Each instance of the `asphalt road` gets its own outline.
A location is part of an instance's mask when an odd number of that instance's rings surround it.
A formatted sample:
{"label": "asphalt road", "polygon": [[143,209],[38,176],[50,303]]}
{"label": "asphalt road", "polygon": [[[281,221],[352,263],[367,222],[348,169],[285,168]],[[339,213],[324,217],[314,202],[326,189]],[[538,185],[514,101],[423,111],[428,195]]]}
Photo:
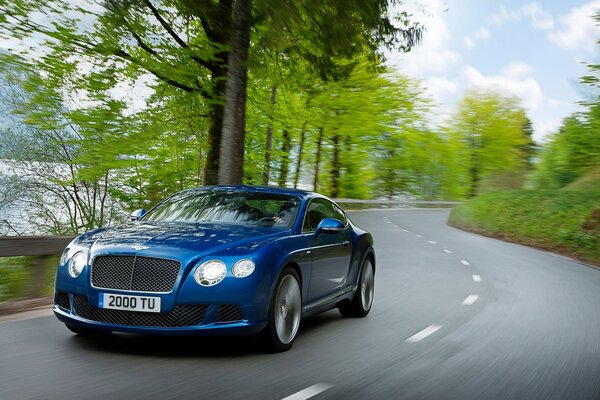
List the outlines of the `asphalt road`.
{"label": "asphalt road", "polygon": [[445,225],[448,210],[359,211],[350,215],[355,223],[373,232],[378,256],[374,309],[365,319],[342,319],[336,310],[303,321],[301,333],[291,351],[280,354],[264,354],[246,339],[164,338],[119,334],[101,342],[73,336],[52,316],[0,324],[0,399],[125,399],[281,399],[285,398],[352,399],[600,399],[600,271],[548,253],[459,231]]}

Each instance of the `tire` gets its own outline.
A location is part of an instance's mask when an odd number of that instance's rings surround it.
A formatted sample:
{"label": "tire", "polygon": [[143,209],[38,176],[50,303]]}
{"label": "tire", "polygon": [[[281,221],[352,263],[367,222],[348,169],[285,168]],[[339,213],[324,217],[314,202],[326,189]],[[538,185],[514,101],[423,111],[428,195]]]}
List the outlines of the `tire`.
{"label": "tire", "polygon": [[281,273],[277,280],[273,294],[270,302],[268,314],[269,321],[267,326],[263,332],[263,337],[267,350],[271,352],[281,352],[289,350],[296,339],[299,328],[302,315],[302,299],[300,281],[297,273],[291,268],[287,267]]}
{"label": "tire", "polygon": [[85,337],[105,337],[111,334],[111,332],[110,331],[98,330],[92,330],[79,327],[67,324],[65,324],[66,328],[72,332],[80,336]]}
{"label": "tire", "polygon": [[357,288],[352,300],[341,303],[338,307],[341,314],[345,317],[351,317],[360,318],[368,315],[372,306],[374,294],[374,269],[372,260],[368,255],[363,262]]}

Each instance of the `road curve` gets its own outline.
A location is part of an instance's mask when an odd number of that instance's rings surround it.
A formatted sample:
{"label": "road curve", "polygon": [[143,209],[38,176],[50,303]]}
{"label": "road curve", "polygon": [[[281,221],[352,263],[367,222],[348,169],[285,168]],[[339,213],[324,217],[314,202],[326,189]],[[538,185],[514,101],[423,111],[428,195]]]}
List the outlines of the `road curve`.
{"label": "road curve", "polygon": [[291,351],[280,354],[263,354],[247,339],[159,338],[119,334],[98,342],[73,336],[52,316],[0,324],[0,399],[134,399],[201,398],[222,399],[486,399],[600,399],[600,271],[545,252],[456,230],[445,225],[448,210],[361,211],[350,214],[354,222],[374,233],[377,255],[376,291],[374,309],[366,319],[342,319],[336,310],[303,321],[302,331]]}

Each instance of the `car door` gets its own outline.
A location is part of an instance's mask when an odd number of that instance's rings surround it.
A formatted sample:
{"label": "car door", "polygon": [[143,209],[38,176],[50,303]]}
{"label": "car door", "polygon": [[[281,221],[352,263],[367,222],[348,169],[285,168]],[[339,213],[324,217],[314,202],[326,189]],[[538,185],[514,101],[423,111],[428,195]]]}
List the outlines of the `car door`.
{"label": "car door", "polygon": [[[308,206],[303,225],[303,232],[306,236],[310,248],[312,265],[308,294],[308,303],[332,295],[344,286],[352,254],[352,245],[350,228],[345,216],[339,208],[326,199],[313,199]],[[345,225],[344,231],[335,233],[322,233],[315,236],[315,230],[323,218],[335,218],[341,220]]]}

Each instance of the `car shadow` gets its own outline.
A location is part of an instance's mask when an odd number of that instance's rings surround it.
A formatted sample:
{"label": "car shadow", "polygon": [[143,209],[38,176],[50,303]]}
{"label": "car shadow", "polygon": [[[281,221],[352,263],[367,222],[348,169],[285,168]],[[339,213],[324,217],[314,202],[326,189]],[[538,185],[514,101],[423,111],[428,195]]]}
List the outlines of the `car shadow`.
{"label": "car shadow", "polygon": [[[124,333],[113,333],[109,335],[85,336],[74,335],[71,339],[71,345],[80,350],[107,353],[124,354],[147,357],[206,358],[230,358],[261,354],[270,354],[259,335],[240,337],[235,336],[225,337],[144,335]],[[303,336],[316,334],[321,329],[342,319],[337,311],[332,311],[303,319],[299,334]]]}

